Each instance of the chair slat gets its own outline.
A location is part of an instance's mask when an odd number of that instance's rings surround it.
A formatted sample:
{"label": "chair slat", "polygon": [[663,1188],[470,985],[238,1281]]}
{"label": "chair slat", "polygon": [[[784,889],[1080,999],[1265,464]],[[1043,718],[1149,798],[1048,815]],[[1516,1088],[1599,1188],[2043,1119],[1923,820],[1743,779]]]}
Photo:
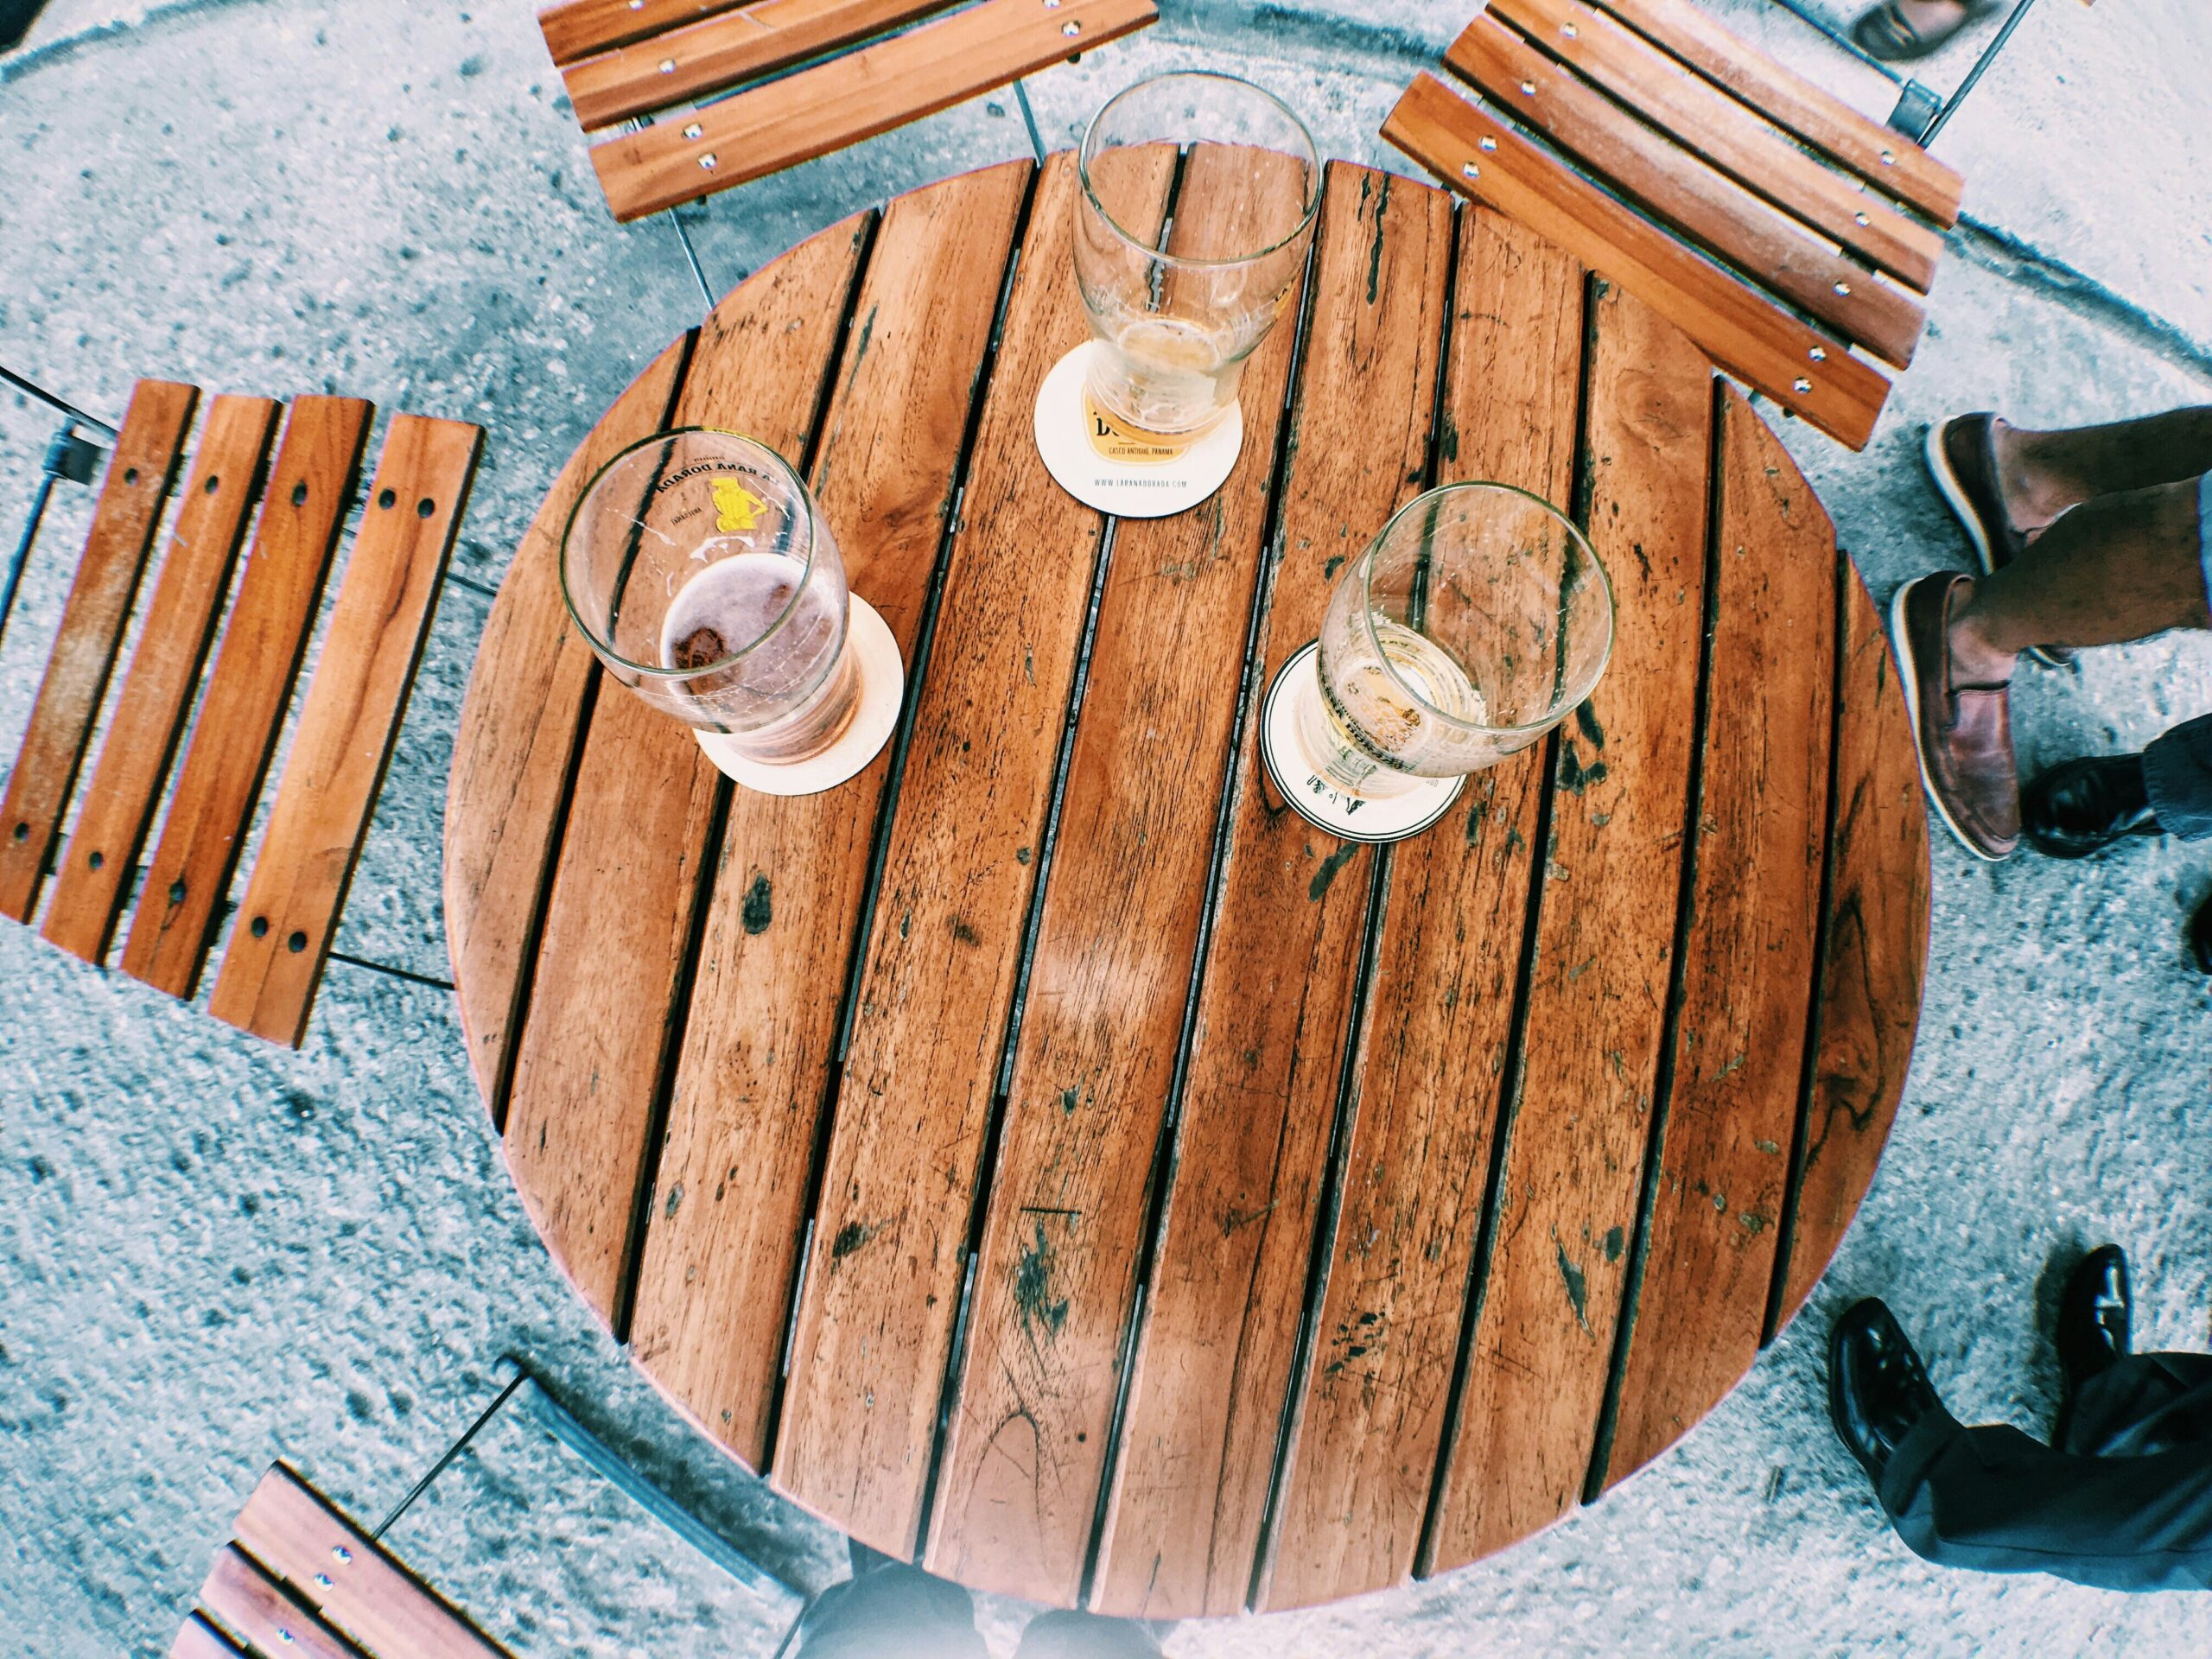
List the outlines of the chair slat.
{"label": "chair slat", "polygon": [[1909,364],[1925,323],[1923,308],[1907,291],[1889,283],[1624,110],[1487,14],[1480,14],[1446,54],[1446,63],[1493,100],[1628,194],[1803,308],[1900,369]]}
{"label": "chair slat", "polygon": [[76,780],[199,397],[196,386],[146,379],[137,385],[114,450],[85,548],[0,813],[0,912],[28,923],[34,912],[60,825]]}
{"label": "chair slat", "polygon": [[372,1659],[506,1659],[505,1653],[344,1516],[286,1465],[272,1465],[238,1517],[233,1533],[238,1544]]}
{"label": "chair slat", "polygon": [[565,66],[562,71],[579,124],[589,131],[798,63],[813,55],[853,43],[948,7],[954,0],[762,0],[759,3]]}
{"label": "chair slat", "polygon": [[614,216],[624,222],[756,179],[897,127],[1147,26],[1158,17],[1154,0],[1071,0],[1050,10],[1036,0],[985,0],[982,4],[701,110],[688,123],[664,123],[599,144],[591,155]]}
{"label": "chair slat", "polygon": [[1918,145],[1864,114],[1736,37],[1689,0],[1598,0],[1602,9],[1757,108],[1771,120],[1873,184],[1898,196],[1948,229],[1960,216],[1964,178]]}
{"label": "chair slat", "polygon": [[268,831],[209,1005],[215,1016],[270,1040],[297,1046],[301,1042],[351,877],[407,702],[441,581],[456,536],[483,440],[481,427],[403,414],[392,423],[274,806]]}
{"label": "chair slat", "polygon": [[1866,447],[1889,391],[1889,381],[1878,370],[1852,356],[1840,343],[1801,321],[1535,149],[1523,139],[1426,73],[1418,75],[1384,123],[1383,135],[1456,188],[1481,198],[1576,255],[1589,267],[1618,282],[1691,336],[1720,365],[1855,450]]}
{"label": "chair slat", "polygon": [[97,965],[105,957],[165,776],[181,734],[245,531],[281,405],[267,398],[223,396],[212,404],[147,613],[75,830],[43,930],[48,941]]}
{"label": "chair slat", "polygon": [[742,6],[746,0],[569,0],[542,10],[538,22],[555,64],[562,65]]}
{"label": "chair slat", "polygon": [[246,1659],[244,1651],[213,1627],[202,1615],[195,1612],[181,1628],[169,1651],[168,1659]]}
{"label": "chair slat", "polygon": [[1488,13],[1520,29],[1548,54],[1560,59],[1743,184],[1807,221],[1844,246],[1924,293],[1930,285],[1942,250],[1941,236],[1858,183],[1828,168],[1748,107],[1672,60],[1617,21],[1578,0],[1491,0]]}
{"label": "chair slat", "polygon": [[258,525],[123,955],[124,971],[181,998],[193,995],[267,767],[353,488],[373,407],[359,399],[315,395],[295,402],[272,470]]}
{"label": "chair slat", "polygon": [[199,1594],[202,1609],[244,1647],[267,1654],[297,1655],[302,1659],[364,1659],[360,1650],[316,1618],[311,1610],[296,1600],[257,1563],[232,1545],[219,1553]]}

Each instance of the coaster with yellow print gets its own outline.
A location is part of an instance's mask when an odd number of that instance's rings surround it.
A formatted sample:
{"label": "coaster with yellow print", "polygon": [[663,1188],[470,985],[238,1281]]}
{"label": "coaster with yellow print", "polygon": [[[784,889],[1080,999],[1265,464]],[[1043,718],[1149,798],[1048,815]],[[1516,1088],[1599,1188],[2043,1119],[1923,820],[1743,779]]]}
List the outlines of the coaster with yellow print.
{"label": "coaster with yellow print", "polygon": [[1039,454],[1055,480],[1077,499],[1100,511],[1127,518],[1157,518],[1173,515],[1204,502],[1220,488],[1236,461],[1243,439],[1241,411],[1233,405],[1220,423],[1189,440],[1178,442],[1129,431],[1096,406],[1087,394],[1087,366],[1096,342],[1088,342],[1065,355],[1046,377],[1037,400],[1033,423]]}

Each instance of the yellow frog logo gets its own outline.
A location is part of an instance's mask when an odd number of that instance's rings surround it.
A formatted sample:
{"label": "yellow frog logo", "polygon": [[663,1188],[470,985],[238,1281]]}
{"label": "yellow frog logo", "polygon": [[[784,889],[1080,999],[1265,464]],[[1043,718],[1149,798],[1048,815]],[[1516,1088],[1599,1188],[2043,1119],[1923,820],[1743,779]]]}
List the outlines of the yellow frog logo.
{"label": "yellow frog logo", "polygon": [[767,504],[752,493],[734,477],[717,477],[712,484],[712,496],[718,516],[718,528],[725,533],[756,529],[758,515],[766,509]]}

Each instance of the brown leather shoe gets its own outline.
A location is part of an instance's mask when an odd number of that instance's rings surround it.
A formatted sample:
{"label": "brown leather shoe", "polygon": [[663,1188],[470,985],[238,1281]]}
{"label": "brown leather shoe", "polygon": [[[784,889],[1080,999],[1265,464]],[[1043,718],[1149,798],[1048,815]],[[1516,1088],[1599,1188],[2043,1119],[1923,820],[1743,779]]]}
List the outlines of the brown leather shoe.
{"label": "brown leather shoe", "polygon": [[1891,602],[1892,632],[1926,792],[1945,825],[1967,851],[1988,861],[2002,861],[2015,850],[2020,834],[2019,793],[2010,728],[2008,686],[1955,686],[1947,636],[1948,617],[1956,589],[1967,578],[1948,571],[1916,578],[1898,589]]}
{"label": "brown leather shoe", "polygon": [[[1924,461],[1934,486],[1966,533],[1982,574],[1992,574],[2018,557],[2027,546],[2027,537],[2014,527],[2004,505],[1993,445],[1994,414],[1984,411],[1955,416],[1928,427],[1924,446]],[[2050,666],[2062,666],[2072,660],[2075,652],[2059,645],[2032,646],[2028,654]]]}

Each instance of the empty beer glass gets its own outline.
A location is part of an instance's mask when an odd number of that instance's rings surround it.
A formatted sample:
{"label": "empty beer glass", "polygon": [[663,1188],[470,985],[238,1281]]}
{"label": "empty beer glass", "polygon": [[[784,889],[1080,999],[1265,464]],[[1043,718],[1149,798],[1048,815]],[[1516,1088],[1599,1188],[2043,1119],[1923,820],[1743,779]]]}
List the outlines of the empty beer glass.
{"label": "empty beer glass", "polygon": [[1613,632],[1612,594],[1603,567],[1579,529],[1541,499],[1503,484],[1465,483],[1426,493],[1397,512],[1344,575],[1325,613],[1311,685],[1300,689],[1296,734],[1313,770],[1337,791],[1376,801],[1484,767],[1535,742],[1592,693],[1609,658]]}
{"label": "empty beer glass", "polygon": [[1312,137],[1297,116],[1274,95],[1234,76],[1181,72],[1141,81],[1112,98],[1091,120],[1080,148],[1073,257],[1082,298],[1098,345],[1090,356],[1086,390],[1099,409],[1137,436],[1186,437],[1210,430],[1235,403],[1243,365],[1286,309],[1306,260],[1321,194],[1322,168]]}
{"label": "empty beer glass", "polygon": [[859,675],[848,645],[849,592],[836,543],[802,480],[775,451],[739,434],[690,427],[657,435],[623,449],[591,481],[572,512],[564,535],[560,570],[567,606],[608,674],[649,702],[703,732],[727,734],[721,745],[739,759],[768,766],[797,763],[822,753],[846,731],[860,699]]}

